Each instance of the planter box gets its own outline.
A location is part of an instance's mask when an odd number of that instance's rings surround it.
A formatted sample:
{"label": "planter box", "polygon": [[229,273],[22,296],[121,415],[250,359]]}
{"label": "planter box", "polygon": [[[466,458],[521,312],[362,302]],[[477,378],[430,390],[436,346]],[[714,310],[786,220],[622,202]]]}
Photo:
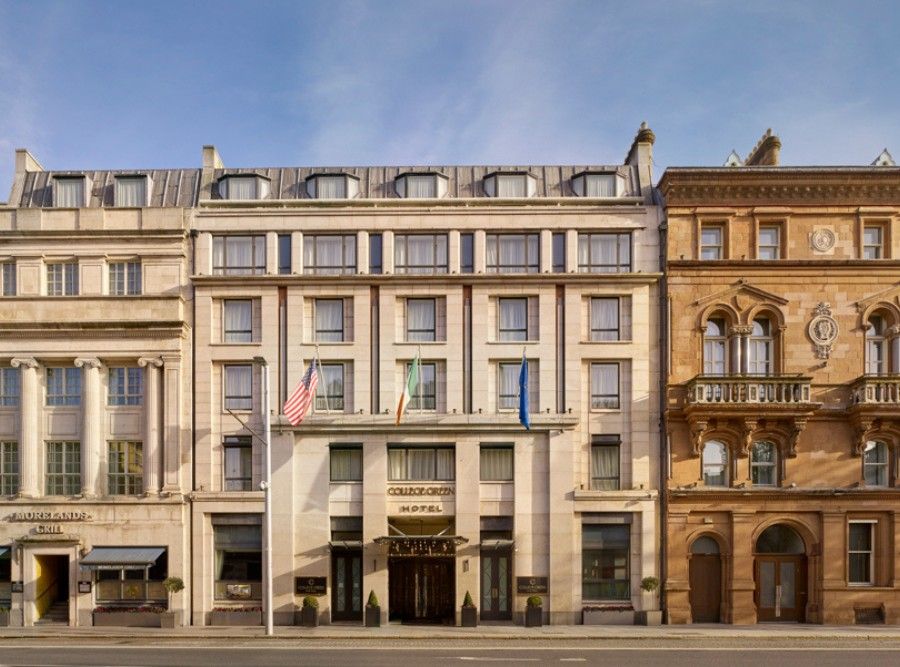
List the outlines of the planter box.
{"label": "planter box", "polygon": [[461,627],[477,627],[478,612],[477,607],[473,606],[469,607],[463,606],[461,609]]}
{"label": "planter box", "polygon": [[619,609],[612,608],[608,609],[587,609],[583,610],[583,625],[631,625],[635,624],[635,613],[633,609]]}
{"label": "planter box", "polygon": [[525,614],[525,627],[542,627],[542,607],[526,607]]}
{"label": "planter box", "polygon": [[147,612],[123,612],[113,612],[93,613],[93,627],[161,627],[161,613]]}
{"label": "planter box", "polygon": [[7,627],[9,624],[9,611],[0,611],[0,627]]}
{"label": "planter box", "polygon": [[210,625],[215,626],[258,626],[262,625],[262,611],[233,611],[235,612],[212,611],[210,614]]}
{"label": "planter box", "polygon": [[658,610],[652,610],[648,611],[640,611],[635,613],[635,622],[637,625],[652,626],[657,626],[662,624],[662,611]]}
{"label": "planter box", "polygon": [[380,627],[380,607],[367,607],[365,609],[365,627]]}
{"label": "planter box", "polygon": [[175,629],[178,625],[178,616],[177,612],[167,612],[160,614],[160,627],[166,629]]}
{"label": "planter box", "polygon": [[318,609],[313,607],[301,607],[300,614],[301,625],[304,627],[317,627],[319,624],[319,616]]}

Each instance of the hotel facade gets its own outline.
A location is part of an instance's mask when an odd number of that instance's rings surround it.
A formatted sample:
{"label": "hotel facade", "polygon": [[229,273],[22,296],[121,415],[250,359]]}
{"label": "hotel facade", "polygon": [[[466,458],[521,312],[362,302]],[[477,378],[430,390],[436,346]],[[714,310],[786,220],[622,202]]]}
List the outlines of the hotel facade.
{"label": "hotel facade", "polygon": [[[0,302],[4,457],[0,551],[9,554],[7,573],[0,567],[0,605],[6,585],[13,623],[31,625],[49,613],[42,596],[66,601],[68,623],[87,625],[94,607],[141,602],[167,605],[159,587],[164,576],[182,576],[188,588],[170,601],[184,623],[211,624],[221,615],[261,607],[263,571],[263,367],[269,368],[272,413],[273,575],[275,624],[291,624],[304,595],[317,595],[321,622],[361,622],[370,591],[380,600],[382,621],[456,623],[467,592],[484,620],[521,622],[528,595],[541,595],[545,623],[632,622],[636,612],[660,609],[658,596],[641,588],[642,579],[660,576],[659,461],[660,208],[652,191],[652,131],[642,126],[623,164],[596,166],[226,169],[214,147],[204,147],[201,170],[49,173],[21,152],[12,197],[0,214],[4,230],[1,255],[18,282]],[[319,385],[310,414],[296,427],[279,410],[315,356],[319,361]],[[410,364],[419,358],[419,386],[398,426],[396,410]],[[519,370],[527,361],[530,430],[518,422]],[[72,271],[81,281],[65,287]]]}

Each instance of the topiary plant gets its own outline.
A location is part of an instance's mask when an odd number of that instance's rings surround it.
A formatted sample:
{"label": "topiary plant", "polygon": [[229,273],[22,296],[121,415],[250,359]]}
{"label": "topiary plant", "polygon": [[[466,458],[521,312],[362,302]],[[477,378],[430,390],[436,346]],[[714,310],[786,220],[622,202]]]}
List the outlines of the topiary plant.
{"label": "topiary plant", "polygon": [[463,607],[473,607],[475,606],[469,591],[466,591],[463,602]]}
{"label": "topiary plant", "polygon": [[172,596],[176,593],[182,591],[185,587],[183,580],[178,577],[170,576],[163,581],[163,585],[168,594],[168,609],[172,611]]}
{"label": "topiary plant", "polygon": [[302,601],[302,606],[305,608],[313,608],[317,609],[319,606],[319,602],[317,597],[311,596],[305,596]]}
{"label": "topiary plant", "polygon": [[535,595],[528,597],[526,603],[528,607],[542,607],[542,597]]}
{"label": "topiary plant", "polygon": [[380,607],[379,602],[377,597],[373,590],[371,590],[365,607]]}
{"label": "topiary plant", "polygon": [[642,579],[641,583],[641,587],[644,591],[648,592],[652,592],[656,590],[659,586],[659,580],[655,577],[649,576]]}

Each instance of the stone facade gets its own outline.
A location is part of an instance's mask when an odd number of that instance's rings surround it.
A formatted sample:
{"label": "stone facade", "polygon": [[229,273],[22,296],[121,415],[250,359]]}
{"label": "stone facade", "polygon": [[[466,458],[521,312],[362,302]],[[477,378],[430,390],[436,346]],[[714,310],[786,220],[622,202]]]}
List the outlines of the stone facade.
{"label": "stone facade", "polygon": [[669,623],[716,621],[740,624],[784,620],[834,624],[900,621],[900,538],[897,458],[900,441],[900,170],[892,167],[850,168],[799,168],[777,167],[777,136],[763,140],[769,155],[766,166],[666,170],[659,187],[666,200],[669,343],[666,423],[668,439],[667,535],[665,596]]}

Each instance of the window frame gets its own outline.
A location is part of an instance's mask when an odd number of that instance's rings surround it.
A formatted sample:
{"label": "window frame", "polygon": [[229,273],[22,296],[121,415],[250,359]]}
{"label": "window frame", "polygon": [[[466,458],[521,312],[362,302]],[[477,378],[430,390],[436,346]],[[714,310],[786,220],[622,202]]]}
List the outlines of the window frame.
{"label": "window frame", "polygon": [[[114,206],[120,208],[142,208],[148,206],[150,187],[149,179],[146,175],[134,174],[115,175],[114,194]],[[127,182],[136,183],[140,182],[143,190],[142,195],[142,201],[138,204],[125,204],[120,202],[124,193],[120,194],[120,185],[124,185]]]}
{"label": "window frame", "polygon": [[0,443],[0,496],[14,496],[20,491],[20,479],[21,465],[19,447],[18,441],[12,440],[2,440]]}
{"label": "window frame", "polygon": [[[766,224],[760,224],[757,231],[757,259],[764,261],[773,261],[782,259],[782,247],[783,249],[782,239],[783,233],[781,224],[776,224],[768,223]],[[764,231],[774,231],[775,235],[775,243],[762,244]],[[767,255],[770,251],[773,256],[764,256],[764,249]]]}
{"label": "window frame", "polygon": [[[344,234],[340,233],[330,234],[304,234],[303,242],[304,274],[311,275],[351,275],[357,273],[358,259],[357,235],[353,234]],[[341,243],[341,265],[322,265],[318,264],[319,240],[327,238],[339,238]],[[353,262],[348,264],[348,252],[352,247]],[[308,261],[308,247],[312,247],[312,261]]]}
{"label": "window frame", "polygon": [[[727,258],[725,250],[725,225],[722,223],[701,223],[699,233],[698,259],[701,261],[719,261]],[[704,239],[704,231],[717,232],[718,236],[717,243],[706,243]],[[706,257],[705,254],[710,249],[714,250],[715,256]]]}
{"label": "window frame", "polygon": [[[720,315],[707,318],[703,331],[702,348],[703,375],[713,377],[724,377],[728,375],[730,371],[730,352],[728,343],[729,335],[729,329],[728,320]],[[713,345],[722,350],[722,373],[711,372],[709,368],[713,363],[719,363],[710,358],[710,349]],[[709,335],[709,327],[711,322],[721,323],[721,328],[722,334],[713,336]]]}
{"label": "window frame", "polygon": [[[108,405],[117,407],[130,406],[139,406],[143,405],[144,381],[143,369],[137,366],[112,366],[107,369],[108,374],[107,383]],[[122,375],[119,385],[125,390],[114,394],[112,390],[113,384],[112,376],[114,371],[117,373],[121,371]]]}
{"label": "window frame", "polygon": [[[772,488],[776,488],[780,486],[779,455],[780,453],[776,443],[766,440],[759,440],[752,443],[749,452],[750,478],[752,487]],[[757,445],[767,445],[773,453],[773,459],[771,462],[755,460]],[[765,483],[757,481],[759,477],[758,471],[770,469],[772,482],[770,483]]]}
{"label": "window frame", "polygon": [[[411,395],[408,410],[422,413],[437,412],[438,386],[438,362],[432,361],[420,361],[418,367],[420,375],[415,394]],[[429,368],[433,376],[432,393],[426,393],[423,388],[427,387],[424,370],[425,368]],[[413,362],[407,361],[404,367],[404,377],[408,377]],[[424,407],[419,406],[420,396]]]}
{"label": "window frame", "polygon": [[[405,300],[406,316],[405,321],[405,342],[411,343],[430,342],[438,342],[437,334],[438,332],[438,297],[407,297]],[[432,316],[433,325],[431,329],[412,329],[410,326],[410,319],[409,315],[411,302],[430,302],[432,309]],[[418,334],[422,333],[427,334],[430,332],[432,338],[415,338],[410,335],[411,333]]]}
{"label": "window frame", "polygon": [[21,402],[21,370],[12,366],[0,368],[0,408],[9,407],[19,407]]}
{"label": "window frame", "polygon": [[[332,483],[361,483],[363,480],[363,446],[360,444],[342,444],[329,444],[329,481]],[[348,453],[350,460],[350,475],[345,478],[335,476],[335,453]],[[354,467],[354,458],[358,458],[358,464],[356,468],[359,472],[358,477],[353,477]]]}
{"label": "window frame", "polygon": [[[701,477],[704,486],[710,488],[730,488],[732,473],[731,466],[731,455],[728,447],[726,443],[716,440],[709,440],[703,443],[703,448],[700,455]],[[711,445],[716,445],[722,448],[724,461],[721,463],[707,463],[704,458],[707,448]],[[724,478],[722,484],[710,484],[707,480],[712,476],[707,474],[707,469],[712,467],[721,468],[721,473]]]}
{"label": "window frame", "polygon": [[[874,312],[867,317],[864,335],[865,347],[864,354],[865,374],[878,377],[887,375],[890,365],[888,340],[885,334],[887,329],[887,320],[881,312]],[[873,353],[877,351],[877,360]]]}
{"label": "window frame", "polygon": [[[538,233],[527,232],[519,233],[495,233],[485,234],[485,267],[486,273],[524,273],[528,274],[539,273],[541,256],[540,237]],[[524,264],[503,264],[501,257],[501,242],[503,238],[508,239],[521,238],[524,248]],[[488,248],[491,244],[495,246],[496,263],[492,265],[487,260],[489,255]],[[532,258],[532,251],[536,254]]]}
{"label": "window frame", "polygon": [[[253,364],[249,363],[227,363],[222,365],[222,399],[223,411],[242,412],[253,412]],[[239,369],[245,370],[249,373],[250,379],[250,395],[228,395],[228,374],[230,370],[236,371]]]}
{"label": "window frame", "polygon": [[[345,299],[341,297],[315,297],[313,304],[313,332],[315,341],[323,343],[338,343],[347,342],[346,321],[346,306]],[[325,302],[333,304],[340,303],[340,321],[341,325],[340,329],[325,329],[320,327],[319,319],[320,305],[324,305]],[[339,338],[335,340],[328,337],[329,334],[339,334]]]}
{"label": "window frame", "polygon": [[[251,436],[226,435],[222,441],[222,488],[224,492],[244,492],[253,491],[253,444]],[[229,451],[238,451],[238,459],[241,476],[229,476]],[[238,485],[241,488],[233,488]]]}
{"label": "window frame", "polygon": [[[330,361],[318,363],[319,383],[326,392],[321,394],[317,389],[314,399],[313,411],[324,413],[341,413],[345,411],[347,403],[346,398],[346,387],[347,363],[338,361]],[[326,369],[341,367],[341,380],[340,395],[332,395],[328,393],[327,386]],[[333,404],[336,399],[339,401],[339,406]]]}
{"label": "window frame", "polygon": [[[479,482],[490,482],[503,483],[514,482],[515,478],[515,448],[513,444],[503,443],[480,443],[479,450]],[[485,477],[484,453],[488,451],[501,451],[509,456],[508,466],[509,470],[509,476],[499,476],[493,477],[489,476]],[[505,460],[503,465],[506,466]]]}
{"label": "window frame", "polygon": [[[865,486],[871,488],[889,488],[891,484],[891,472],[892,452],[888,443],[880,440],[868,440],[864,448],[861,457],[862,465],[862,479]],[[879,445],[884,453],[884,461],[874,462],[867,461],[867,455],[870,450],[870,445],[876,445],[873,449],[877,450]],[[882,473],[884,480],[882,483],[870,482],[868,476],[868,471],[873,469]]]}
{"label": "window frame", "polygon": [[0,289],[2,296],[17,296],[17,273],[15,260],[6,260],[0,263],[0,282],[2,282],[2,289]]}
{"label": "window frame", "polygon": [[[389,443],[387,447],[388,451],[388,457],[387,474],[389,482],[456,482],[456,462],[455,458],[456,450],[454,445],[402,445]],[[413,478],[410,473],[410,460],[407,452],[412,450],[433,452],[431,477],[423,478]],[[438,451],[451,452],[452,471],[450,477],[438,477]],[[404,478],[396,478],[392,476],[391,451],[404,451]]]}
{"label": "window frame", "polygon": [[[529,342],[529,298],[526,296],[520,297],[497,297],[497,342]],[[503,327],[503,307],[504,303],[519,303],[524,304],[524,328]],[[509,337],[504,337],[504,334],[517,333],[522,333],[523,338]]]}
{"label": "window frame", "polygon": [[292,275],[292,234],[277,234],[277,273],[280,275]]}
{"label": "window frame", "polygon": [[[611,231],[605,232],[578,232],[578,264],[577,269],[579,273],[602,274],[620,274],[633,272],[634,262],[634,236],[632,232]],[[614,239],[615,259],[614,263],[605,263],[598,257],[594,257],[594,242],[595,237],[609,237]],[[627,248],[627,259],[623,262],[623,248]],[[586,263],[581,260],[584,255],[588,258]],[[582,249],[586,246],[586,252]]]}
{"label": "window frame", "polygon": [[[631,597],[631,558],[632,540],[630,524],[607,523],[590,523],[582,522],[581,549],[581,570],[582,598],[583,602],[627,602]],[[625,531],[627,538],[627,545],[624,549],[620,546],[613,548],[594,547],[588,548],[589,541],[588,537],[589,533],[594,531],[601,532],[604,528]],[[612,567],[613,577],[586,577],[586,565],[592,557],[598,570],[609,569],[610,565],[604,565],[603,554],[613,554]],[[603,596],[595,597],[586,593],[586,586],[592,583],[599,583],[602,587],[603,582],[611,582],[615,592],[614,596]],[[618,558],[622,558],[624,565],[624,574],[621,578],[614,575],[620,568],[617,563]]]}
{"label": "window frame", "polygon": [[[400,275],[441,275],[449,272],[449,235],[445,232],[436,232],[434,233],[410,233],[394,234],[394,273]],[[409,242],[411,238],[418,238],[423,239],[431,237],[432,264],[410,264]],[[398,262],[398,254],[401,248],[404,256],[404,263]],[[442,246],[443,252],[443,257],[438,257]],[[443,238],[443,245],[439,242]]]}
{"label": "window frame", "polygon": [[[79,407],[82,402],[83,384],[82,369],[73,367],[57,366],[48,366],[45,373],[46,391],[45,405],[49,407]],[[51,393],[51,375],[57,372],[62,372],[61,393]],[[77,384],[77,393],[70,392],[72,383]]]}
{"label": "window frame", "polygon": [[[622,465],[621,456],[622,442],[620,434],[595,434],[591,436],[590,449],[589,474],[590,474],[589,487],[592,491],[617,491],[621,489],[622,473]],[[600,476],[594,466],[594,450],[603,448],[610,449],[614,449],[616,453],[616,472],[615,477]],[[604,488],[602,484],[597,483],[611,480],[615,483],[612,488]]]}
{"label": "window frame", "polygon": [[[863,224],[861,259],[868,260],[876,260],[885,258],[885,226],[880,224]],[[866,232],[871,230],[877,232],[878,239],[876,243],[867,243]],[[873,253],[875,256],[868,256]],[[870,249],[874,250],[870,253]]]}
{"label": "window frame", "polygon": [[[50,496],[74,496],[82,493],[82,485],[81,462],[82,457],[80,441],[66,440],[47,440],[46,445],[45,484],[45,495]],[[50,448],[59,448],[61,472],[51,472],[52,458],[53,453]],[[72,472],[73,467],[77,472]]]}
{"label": "window frame", "polygon": [[[48,261],[46,264],[46,278],[47,296],[79,296],[79,265],[77,260],[65,260],[63,261]],[[52,275],[58,272],[60,275]]]}
{"label": "window frame", "polygon": [[[84,208],[88,199],[87,186],[87,178],[83,175],[57,175],[53,177],[53,206],[56,208]],[[59,184],[63,182],[70,184],[76,183],[80,186],[78,190],[79,192],[78,201],[74,204],[65,204],[59,203]]]}
{"label": "window frame", "polygon": [[[253,313],[254,305],[252,298],[227,298],[222,300],[222,342],[230,344],[254,343]],[[228,310],[229,304],[245,304],[249,308],[250,316],[250,329],[228,329]],[[246,335],[246,340],[234,339],[230,337],[234,336],[241,337]]]}
{"label": "window frame", "polygon": [[[772,319],[763,316],[755,317],[751,323],[751,333],[748,338],[747,349],[747,374],[756,377],[769,377],[776,373],[775,360],[776,362],[775,344],[776,340],[773,332],[774,326]],[[754,335],[752,329],[758,323],[766,323],[759,326],[764,330],[769,332],[762,335]],[[758,355],[760,348],[767,351],[765,358],[761,360]],[[764,372],[759,372],[760,368],[764,368]]]}
{"label": "window frame", "polygon": [[470,232],[461,232],[460,237],[459,253],[460,255],[460,274],[469,274],[474,273],[474,233]]}
{"label": "window frame", "polygon": [[[847,526],[847,582],[848,586],[858,587],[875,586],[875,552],[876,533],[875,528],[878,522],[870,519],[848,519]],[[853,573],[852,560],[853,555],[858,555],[861,554],[868,554],[868,581],[855,581],[851,579]],[[861,550],[852,548],[852,526],[868,526],[868,550]]]}
{"label": "window frame", "polygon": [[369,273],[372,275],[379,275],[383,274],[383,234],[379,232],[375,233],[369,233]]}
{"label": "window frame", "polygon": [[142,294],[142,260],[117,260],[108,262],[108,268],[109,294],[113,296],[133,296]]}
{"label": "window frame", "polygon": [[[107,491],[109,495],[122,496],[136,496],[144,492],[144,466],[143,445],[142,441],[126,440],[109,440],[108,448]],[[122,459],[122,471],[113,471],[113,462],[121,453]],[[141,473],[129,472],[133,465],[139,465]],[[114,452],[114,449],[121,449],[121,452]]]}
{"label": "window frame", "polygon": [[[622,298],[617,296],[591,296],[589,303],[589,342],[620,342],[623,340],[622,333]],[[601,328],[594,328],[594,319],[595,305],[601,302],[614,302],[616,311],[616,325],[615,329]],[[601,338],[600,334],[614,331],[615,338]]]}
{"label": "window frame", "polygon": [[[262,234],[219,234],[213,235],[212,262],[212,275],[236,276],[265,275],[267,259],[266,236]],[[229,246],[237,243],[239,241],[248,241],[250,245],[251,264],[247,265],[229,265]],[[221,255],[221,264],[217,264],[217,255]]]}
{"label": "window frame", "polygon": [[[590,410],[593,411],[610,410],[614,411],[621,410],[622,396],[622,366],[621,362],[615,361],[591,361],[589,364],[589,372]],[[616,371],[616,394],[600,394],[595,392],[594,381],[594,367],[607,366],[615,367]],[[595,399],[608,399],[613,396],[615,396],[614,405],[595,405]]]}

